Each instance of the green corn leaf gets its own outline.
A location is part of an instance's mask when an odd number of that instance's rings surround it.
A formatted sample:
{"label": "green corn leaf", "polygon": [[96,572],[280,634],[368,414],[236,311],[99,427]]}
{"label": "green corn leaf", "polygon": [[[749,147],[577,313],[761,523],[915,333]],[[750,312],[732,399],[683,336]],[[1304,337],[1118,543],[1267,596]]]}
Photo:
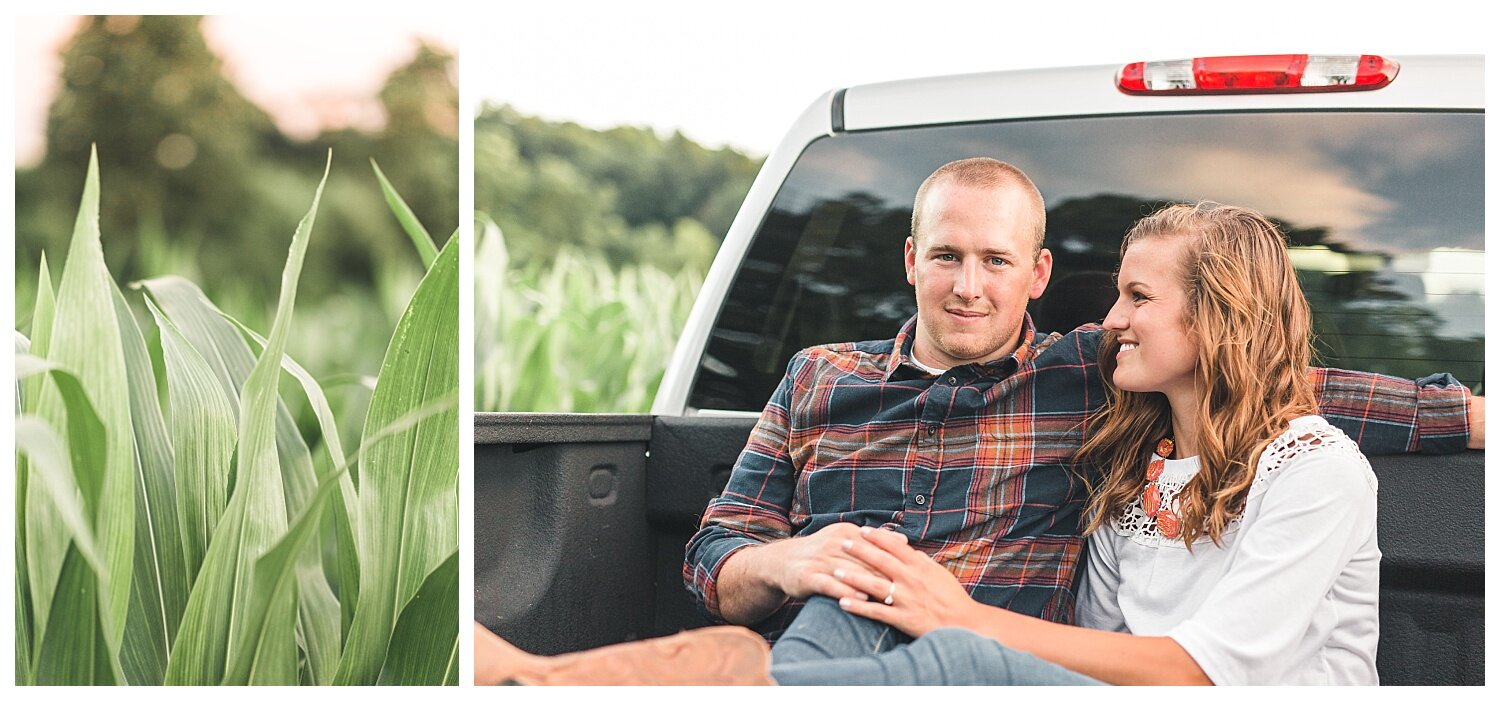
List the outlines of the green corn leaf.
{"label": "green corn leaf", "polygon": [[[69,551],[78,549],[93,568],[107,580],[108,569],[94,535],[102,485],[98,471],[87,467],[103,463],[105,447],[102,425],[77,377],[49,361],[19,354],[16,359],[17,379],[48,371],[53,383],[45,392],[59,398],[64,408],[64,430],[69,440],[57,449],[65,456],[60,460],[39,454],[28,456],[35,464],[28,481],[28,561],[22,571],[32,578],[31,585],[37,595],[32,598],[33,674],[43,666],[56,670],[56,664],[43,659],[44,649],[54,650],[95,644],[93,633],[77,639],[70,637],[82,633],[63,624],[48,628],[53,593],[61,586],[62,562],[51,579],[35,577],[47,563],[40,558],[61,551],[65,558]],[[22,423],[17,421],[18,448],[22,447]],[[76,541],[77,549],[70,546],[76,535],[85,531],[90,535]],[[43,647],[48,634],[53,636],[51,645]],[[66,476],[57,472],[57,465],[68,470]],[[90,611],[97,612],[99,603],[90,604]],[[41,422],[50,431],[52,424]]]}
{"label": "green corn leaf", "polygon": [[297,589],[296,565],[297,554],[305,548],[316,532],[321,509],[338,490],[338,478],[344,471],[340,470],[323,480],[303,513],[298,516],[277,543],[254,562],[250,596],[242,605],[242,622],[234,647],[236,651],[224,680],[226,684],[286,683],[287,678],[296,678],[296,641],[290,615],[296,611],[291,605]]}
{"label": "green corn leaf", "polygon": [[[457,545],[457,410],[435,415],[365,453],[360,461],[359,520],[358,542],[361,568],[360,598],[335,683],[368,684],[377,681],[398,615],[428,576]],[[458,379],[458,244],[451,238],[423,279],[396,328],[384,360],[364,426],[366,437],[432,399],[456,394]]]}
{"label": "green corn leaf", "polygon": [[458,646],[458,622],[454,614],[458,608],[458,551],[454,550],[444,562],[428,576],[417,593],[405,607],[396,625],[378,683],[384,685],[440,685],[456,683]]}
{"label": "green corn leaf", "polygon": [[217,380],[237,417],[239,409],[239,391],[255,362],[255,357],[233,326],[224,320],[221,313],[192,282],[178,276],[164,276],[131,283],[130,288],[142,290],[194,350],[198,352]]}
{"label": "green corn leaf", "polygon": [[15,419],[14,430],[16,448],[34,466],[33,473],[42,495],[55,505],[68,536],[72,538],[80,557],[97,573],[107,574],[107,569],[94,536],[93,529],[70,463],[68,450],[49,424],[31,416],[22,416]]}
{"label": "green corn leaf", "polygon": [[[238,417],[241,390],[256,362],[256,356],[239,330],[239,326],[208,300],[194,284],[182,278],[169,276],[137,282],[132,285],[146,291],[164,314],[203,357],[218,378]],[[285,404],[278,400],[276,412],[276,443],[283,465],[283,478],[287,485],[287,502],[298,507],[293,513],[297,513],[318,482],[309,450]],[[290,362],[283,365],[289,372],[306,374],[297,363]]]}
{"label": "green corn leaf", "polygon": [[[347,463],[326,475],[311,499],[307,509],[295,519],[282,539],[255,562],[251,593],[244,612],[243,639],[236,640],[235,648],[241,655],[232,661],[224,684],[282,683],[287,675],[296,673],[284,665],[287,650],[292,649],[295,639],[283,613],[290,608],[291,586],[296,573],[293,563],[316,531],[319,513],[328,501],[337,499],[339,482],[350,467]],[[452,410],[456,406],[455,397],[447,397],[418,408],[365,440],[358,454],[362,457],[366,451],[409,429],[428,417]],[[329,621],[336,620],[337,611],[330,611],[325,618]],[[448,612],[456,611],[456,598]]]}
{"label": "green corn leaf", "polygon": [[169,409],[171,414],[171,442],[179,464],[176,509],[181,527],[185,564],[191,586],[201,566],[212,533],[229,500],[229,479],[236,438],[234,410],[205,359],[148,297],[146,303],[158,327],[167,380]]}
{"label": "green corn leaf", "polygon": [[[286,620],[279,617],[278,601],[282,612],[286,609],[287,590],[293,570],[290,566],[299,551],[303,550],[317,527],[318,513],[328,501],[338,498],[337,485],[351,465],[347,463],[327,474],[305,511],[297,517],[280,541],[255,562],[251,596],[244,613],[246,638],[236,642],[236,649],[244,655],[232,661],[225,683],[274,683],[289,671],[277,663],[293,639],[290,626],[276,625]],[[355,459],[393,436],[399,435],[429,417],[453,410],[456,406],[456,397],[449,396],[420,407],[365,439]],[[329,612],[328,620],[334,620],[337,612]],[[260,665],[263,660],[270,664]]]}
{"label": "green corn leaf", "polygon": [[[285,474],[277,453],[275,419],[279,404],[278,389],[303,261],[332,158],[331,152],[310,210],[296,230],[283,274],[281,292],[268,343],[243,387],[237,471],[248,478],[252,484],[247,510],[281,510],[278,514],[248,519],[250,546],[241,553],[241,568],[247,557],[259,557],[283,534],[292,515],[307,509],[314,491],[311,466]],[[299,602],[289,607],[284,622],[292,624],[307,642],[319,674],[326,676],[332,673],[337,645],[337,628],[330,615],[333,598],[322,575],[318,554],[310,552],[298,561],[299,580],[315,590],[306,610]],[[261,684],[287,684],[297,682],[295,648],[260,650],[258,664],[263,670],[254,681]],[[234,645],[247,621],[239,617],[231,627],[230,662],[235,658]],[[248,571],[239,580],[236,600],[245,601]],[[299,601],[294,593],[281,601],[288,603]]]}
{"label": "green corn leaf", "polygon": [[[155,318],[148,313],[148,318],[154,323],[146,329],[150,331],[146,337],[148,353],[153,374],[156,380],[156,390],[157,402],[165,412],[170,403],[167,382],[167,373],[161,339],[161,334],[154,322]],[[149,298],[142,294],[143,301],[149,303]]]}
{"label": "green corn leaf", "polygon": [[[310,373],[294,359],[289,356],[284,356],[281,368],[289,373],[299,382],[316,417],[324,437],[325,446],[334,466],[345,463],[345,456],[332,410],[320,383],[312,377]],[[268,342],[257,333],[234,318],[224,314],[223,318],[263,351]]]}
{"label": "green corn leaf", "polygon": [[[66,411],[68,444],[65,448],[48,423],[28,416],[18,418],[15,428],[17,447],[33,465],[29,503],[34,512],[44,505],[57,517],[62,530],[44,534],[65,548],[55,590],[47,591],[50,610],[33,629],[39,632],[33,641],[36,658],[27,665],[34,682],[43,684],[72,683],[85,680],[108,684],[121,677],[115,662],[117,647],[101,634],[100,613],[109,603],[100,599],[100,594],[108,591],[109,570],[95,531],[103,487],[96,470],[78,469],[78,461],[89,465],[103,460],[105,445],[103,426],[76,376],[50,361],[27,355],[17,356],[16,373],[18,380],[43,372],[49,374]],[[106,660],[102,671],[95,666],[97,660]]]}
{"label": "green corn leaf", "polygon": [[167,684],[209,685],[222,682],[231,629],[231,617],[237,602],[238,556],[247,545],[245,536],[246,498],[232,498],[213,535],[203,566],[193,586],[173,653],[169,659],[165,680]]}
{"label": "green corn leaf", "polygon": [[[31,342],[25,335],[18,331],[13,332],[14,347],[13,349],[14,355],[30,355]],[[19,378],[15,382],[16,386],[15,403],[15,412],[18,414],[24,413],[25,409],[24,402],[24,396],[22,391],[23,383]]]}
{"label": "green corn leaf", "polygon": [[136,472],[135,557],[130,608],[120,662],[127,681],[133,685],[160,685],[163,679],[167,658],[187,601],[189,585],[176,506],[176,488],[174,454],[157,395],[157,385],[150,355],[134,316],[122,293],[111,283],[111,290],[126,362],[135,445]]}
{"label": "green corn leaf", "polygon": [[[55,302],[55,295],[45,254],[43,254],[39,268],[38,280],[32,321],[30,341],[28,352],[35,356],[43,358],[47,357],[51,336]],[[21,410],[28,410],[35,407],[38,401],[42,386],[42,379],[38,377],[24,384],[24,401],[17,407]]]}
{"label": "green corn leaf", "polygon": [[[140,327],[102,262],[97,220],[98,166],[92,162],[69,256],[55,296],[44,258],[29,340],[17,333],[17,404],[37,417],[21,417],[52,437],[50,447],[35,448],[40,439],[18,438],[16,513],[16,680],[22,683],[349,683],[457,682],[457,594],[457,253],[441,252],[376,167],[387,200],[429,268],[391,340],[355,455],[346,457],[324,388],[284,353],[302,262],[328,172],[293,238],[269,341],[224,315],[189,282],[173,278],[142,282],[153,325]],[[282,368],[299,382],[324,434],[329,460],[316,462],[277,392]],[[312,546],[329,525],[335,537],[337,564],[325,573],[322,548]],[[207,516],[207,501],[221,510],[215,524]],[[361,494],[366,471],[376,495]]]}
{"label": "green corn leaf", "polygon": [[[213,305],[192,282],[176,277],[162,277],[136,283],[157,304],[159,309],[211,368],[237,412],[240,403],[239,388],[245,383],[257,361],[240,324]],[[327,683],[337,662],[340,628],[338,621],[325,623],[322,611],[348,606],[352,617],[352,599],[357,595],[358,569],[349,516],[342,503],[354,503],[353,486],[346,474],[342,479],[348,496],[339,495],[340,506],[333,510],[339,542],[338,556],[341,596],[336,600],[322,572],[321,552],[314,548],[302,553],[298,576],[303,585],[299,605],[302,611],[297,624],[308,653],[310,670],[315,678]],[[276,408],[276,444],[280,458],[287,518],[302,512],[318,481],[310,452],[286,406],[278,397]],[[282,366],[301,381],[313,407],[327,406],[320,389],[302,367],[284,356]],[[319,419],[334,438],[326,444],[332,452],[343,453],[330,415]],[[232,486],[236,469],[230,469]]]}
{"label": "green corn leaf", "polygon": [[[350,505],[358,504],[357,493],[349,471],[339,472],[339,493],[334,496],[333,523],[337,545],[336,567],[343,596],[337,602],[321,577],[320,558],[314,550],[305,554],[300,576],[304,584],[302,605],[307,611],[302,620],[309,625],[317,624],[321,628],[308,637],[313,676],[320,683],[330,682],[335,669],[329,664],[338,654],[336,644],[352,619],[358,598],[359,570]],[[298,380],[318,421],[332,465],[344,464],[346,460],[330,405],[320,384],[296,361],[289,356],[283,358],[283,368]],[[225,319],[263,350],[268,342],[252,330],[225,314]],[[323,617],[319,614],[330,608],[339,611],[337,630],[322,630]]]}
{"label": "green corn leaf", "polygon": [[[35,654],[33,605],[27,552],[26,507],[30,467],[27,457],[18,456],[16,462],[15,494],[14,583],[16,592],[15,605],[16,634],[15,639],[16,679],[18,683],[30,683],[33,677],[32,662]],[[24,351],[45,357],[50,338],[55,297],[46,256],[43,252],[40,262],[31,326],[31,337],[22,349],[19,342],[24,338],[18,334],[17,356]],[[27,411],[36,406],[42,387],[43,378],[36,377],[25,381],[17,380],[17,413]]]}
{"label": "green corn leaf", "polygon": [[[125,360],[112,300],[112,281],[103,259],[98,221],[98,171],[96,155],[91,156],[81,204],[57,296],[47,351],[49,359],[74,371],[89,397],[103,428],[98,461],[78,463],[75,449],[74,471],[80,473],[80,485],[97,483],[100,487],[94,523],[109,572],[100,612],[104,636],[111,649],[118,649],[124,634],[134,561],[135,464]],[[54,608],[51,598],[64,553],[59,544],[60,525],[51,509],[31,501],[28,494],[27,548],[36,628],[47,631],[47,617]],[[38,414],[55,427],[65,424],[65,410],[57,393],[43,389],[36,406]]]}
{"label": "green corn leaf", "polygon": [[109,618],[101,610],[101,600],[107,595],[96,573],[82,558],[77,548],[70,545],[66,551],[55,596],[52,600],[48,626],[40,642],[39,658],[35,671],[35,683],[42,685],[112,685],[120,682],[123,677],[105,629]]}
{"label": "green corn leaf", "polygon": [[14,611],[14,618],[16,626],[14,653],[15,661],[14,682],[17,686],[34,684],[34,675],[32,666],[33,652],[31,604],[25,571],[25,558],[22,539],[17,537],[14,584],[15,588]]}
{"label": "green corn leaf", "polygon": [[[133,285],[146,291],[165,314],[200,353],[219,379],[238,417],[242,400],[241,390],[256,362],[256,357],[238,331],[195,285],[179,277],[168,276],[138,282]],[[278,398],[275,417],[276,445],[281,461],[287,503],[298,513],[317,483],[311,454],[290,413]],[[231,486],[235,474],[231,469]]]}
{"label": "green corn leaf", "polygon": [[443,685],[450,686],[458,686],[459,650],[458,640],[455,638],[454,646],[445,676],[444,677]]}
{"label": "green corn leaf", "polygon": [[[284,270],[279,300],[267,346],[247,378],[242,390],[235,486],[229,504],[214,533],[200,574],[189,600],[177,651],[169,662],[167,683],[212,684],[223,681],[228,662],[236,657],[232,642],[242,638],[245,621],[234,616],[236,607],[249,599],[253,562],[271,548],[287,529],[287,499],[282,483],[282,470],[277,458],[275,417],[278,405],[277,386],[303,261],[328,172],[326,167],[308,213],[297,226]],[[295,653],[291,661],[264,659],[268,669],[294,669],[292,676],[278,683],[297,683]],[[290,609],[288,624],[295,620],[295,606]]]}
{"label": "green corn leaf", "polygon": [[430,268],[437,255],[437,249],[431,236],[412,211],[389,182],[375,161],[371,158],[371,164],[388,205],[402,227],[411,239],[421,258],[424,268]]}

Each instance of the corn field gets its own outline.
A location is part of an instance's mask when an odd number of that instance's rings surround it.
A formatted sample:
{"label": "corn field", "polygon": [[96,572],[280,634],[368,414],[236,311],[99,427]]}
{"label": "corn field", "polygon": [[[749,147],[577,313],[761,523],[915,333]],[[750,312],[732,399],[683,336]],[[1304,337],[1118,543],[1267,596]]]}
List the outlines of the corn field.
{"label": "corn field", "polygon": [[[223,313],[189,279],[167,276],[136,282],[122,290],[104,265],[98,206],[98,161],[91,160],[69,252],[56,289],[44,258],[38,268],[29,337],[16,332],[15,661],[17,684],[455,684],[457,677],[457,516],[458,236],[439,250],[377,171],[385,196],[428,267],[391,335],[356,445],[345,446],[322,385],[287,353],[297,289],[327,171],[291,241],[274,318],[265,338]],[[310,446],[297,427],[281,390],[283,373],[316,417],[321,439]]]}
{"label": "corn field", "polygon": [[480,222],[476,259],[475,338],[476,410],[605,413],[643,413],[649,410],[674,346],[702,283],[702,273],[688,269],[674,276],[649,266],[626,266],[616,271],[602,256],[573,249],[560,250],[549,264],[517,265],[508,254],[500,229],[492,222]]}

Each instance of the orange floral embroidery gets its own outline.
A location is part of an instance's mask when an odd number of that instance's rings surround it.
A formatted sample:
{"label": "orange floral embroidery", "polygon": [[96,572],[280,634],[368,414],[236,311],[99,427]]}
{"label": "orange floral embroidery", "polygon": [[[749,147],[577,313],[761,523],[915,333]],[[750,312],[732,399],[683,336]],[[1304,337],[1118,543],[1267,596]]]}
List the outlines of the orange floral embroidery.
{"label": "orange floral embroidery", "polygon": [[1151,517],[1156,517],[1160,507],[1160,494],[1155,484],[1147,486],[1142,496],[1142,507],[1146,514]]}
{"label": "orange floral embroidery", "polygon": [[1166,538],[1172,539],[1178,537],[1180,530],[1180,524],[1177,516],[1168,509],[1161,509],[1157,514],[1155,518],[1158,529]]}

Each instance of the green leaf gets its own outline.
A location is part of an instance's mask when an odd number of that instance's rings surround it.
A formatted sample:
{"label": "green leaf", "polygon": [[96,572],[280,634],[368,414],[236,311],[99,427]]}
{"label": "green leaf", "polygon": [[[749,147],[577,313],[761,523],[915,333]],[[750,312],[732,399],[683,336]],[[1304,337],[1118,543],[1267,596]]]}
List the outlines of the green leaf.
{"label": "green leaf", "polygon": [[[56,448],[64,457],[58,460],[45,451],[28,456],[34,463],[28,482],[27,513],[33,520],[45,513],[52,519],[48,529],[36,528],[37,519],[30,523],[27,572],[32,575],[39,569],[38,554],[62,551],[65,557],[71,541],[90,565],[107,581],[109,570],[95,535],[103,485],[99,471],[88,467],[104,462],[106,445],[103,426],[78,378],[54,362],[28,355],[17,355],[16,375],[19,380],[43,373],[49,374],[52,384],[46,388],[47,395],[58,397],[62,403],[64,432],[69,440]],[[47,616],[38,611],[32,625],[39,642],[49,629]],[[33,605],[45,599],[50,609],[56,579],[46,587],[33,589],[44,596],[33,597]],[[17,421],[18,448],[22,446],[24,420],[35,421],[52,432],[52,424],[29,417]],[[91,635],[86,640],[54,641],[54,650],[59,646],[93,644]],[[60,625],[54,635],[64,636],[78,632]],[[34,662],[38,668],[46,662],[39,658]],[[65,476],[56,471],[63,468],[69,470]]]}
{"label": "green leaf", "polygon": [[[167,683],[212,684],[223,681],[227,663],[236,657],[233,641],[241,639],[245,620],[234,617],[235,608],[250,597],[252,563],[271,548],[287,529],[287,500],[282,483],[282,471],[277,459],[275,418],[278,405],[277,386],[302,266],[328,170],[323,175],[308,213],[297,226],[283,273],[281,291],[267,347],[256,362],[242,390],[235,486],[227,508],[214,533],[199,578],[190,597],[177,649],[169,663]],[[277,683],[297,683],[295,653],[290,661],[264,659],[268,669],[293,670],[293,674]],[[295,607],[290,607],[289,617],[295,618]]]}
{"label": "green leaf", "polygon": [[[32,662],[35,658],[34,640],[36,635],[27,551],[26,508],[30,466],[27,458],[18,455],[16,462],[15,495],[15,599],[16,640],[15,644],[16,676],[18,683],[29,683],[33,676]],[[31,330],[32,338],[27,340],[25,351],[44,358],[50,339],[55,297],[46,257],[44,252],[40,261]],[[36,377],[25,381],[17,380],[17,413],[27,411],[36,406],[42,388],[43,378]],[[17,356],[23,351],[18,344],[21,337],[18,333]]]}
{"label": "green leaf", "polygon": [[430,574],[402,612],[395,628],[379,680],[380,685],[441,685],[449,682],[450,675],[456,680],[458,645],[458,623],[455,614],[458,608],[458,551],[454,550],[444,562]]}
{"label": "green leaf", "polygon": [[129,380],[131,414],[136,448],[135,557],[130,608],[120,663],[127,681],[133,685],[159,685],[163,681],[167,660],[188,598],[189,584],[177,511],[174,454],[157,395],[157,385],[150,355],[131,309],[113,282],[111,286]]}
{"label": "green leaf", "polygon": [[15,419],[14,432],[16,449],[33,465],[33,474],[40,494],[57,508],[68,537],[72,538],[75,546],[86,563],[98,573],[107,574],[108,570],[100,553],[80,490],[75,480],[66,446],[48,424],[34,417],[22,416]]}
{"label": "green leaf", "polygon": [[[282,369],[292,375],[302,387],[322,431],[325,446],[334,465],[340,465],[346,462],[338,430],[331,407],[321,386],[306,369],[289,356],[284,356],[282,360]],[[224,319],[238,329],[242,335],[254,343],[256,347],[263,351],[268,342],[257,333],[237,320],[225,314]]]}
{"label": "green leaf", "polygon": [[14,581],[15,590],[14,611],[16,630],[14,651],[15,663],[15,675],[14,680],[16,685],[29,685],[34,683],[34,675],[32,667],[33,651],[32,619],[28,580],[25,570],[24,542],[19,536],[16,541],[16,565]]}
{"label": "green leaf", "polygon": [[338,490],[338,481],[344,470],[338,471],[324,479],[303,513],[298,516],[283,536],[253,564],[253,579],[249,598],[243,602],[239,630],[234,647],[236,651],[224,680],[225,684],[283,684],[296,676],[296,642],[291,616],[296,610],[291,604],[297,590],[296,561],[299,553],[306,548],[318,528],[320,510]]}
{"label": "green leaf", "polygon": [[[310,501],[307,509],[296,518],[282,539],[254,563],[251,593],[242,615],[246,625],[241,629],[244,638],[235,641],[235,649],[242,655],[231,661],[225,684],[279,683],[295,671],[285,666],[285,651],[292,648],[295,639],[283,613],[290,608],[291,584],[294,572],[299,585],[301,575],[292,565],[317,529],[319,512],[328,500],[338,498],[338,486],[350,466],[346,463],[326,476]],[[453,396],[420,407],[366,439],[359,452],[360,458],[368,450],[420,423],[424,419],[452,409],[457,405]],[[329,610],[323,618],[330,623],[337,620],[337,612]],[[313,680],[320,679],[315,670]],[[456,601],[450,611],[456,610]]]}
{"label": "green leaf", "polygon": [[[339,493],[334,496],[333,522],[337,541],[337,566],[344,602],[335,599],[322,574],[321,559],[316,551],[306,551],[299,566],[299,579],[302,583],[300,605],[303,610],[301,618],[314,679],[321,684],[330,682],[335,669],[345,607],[351,617],[358,593],[359,570],[352,526],[346,504],[357,504],[357,494],[348,471],[340,471],[338,475]],[[332,465],[343,465],[346,460],[330,405],[319,383],[290,356],[285,356],[281,367],[296,378],[317,418]],[[264,349],[268,341],[226,314],[225,319],[236,326],[245,337]],[[293,502],[289,500],[288,509],[293,508]]]}
{"label": "green leaf", "polygon": [[[240,402],[239,392],[257,362],[241,325],[212,304],[192,282],[174,276],[136,282],[157,304],[161,312],[201,354],[236,410]],[[336,600],[321,570],[321,554],[317,548],[306,551],[299,566],[299,579],[302,583],[298,627],[308,652],[310,668],[316,679],[328,681],[339,654],[339,625],[323,622],[322,611],[344,605],[352,607],[352,600],[357,594],[358,568],[349,515],[343,504],[357,501],[347,474],[341,479],[348,496],[339,495],[339,506],[333,510],[339,542],[337,554],[339,568],[341,597]],[[276,444],[280,458],[287,517],[300,513],[318,483],[313,460],[305,442],[284,403],[278,397],[276,409]],[[309,395],[310,404],[327,406],[320,389],[301,366],[284,356],[282,366],[298,378]],[[323,424],[332,430],[333,442],[324,444],[333,452],[342,452],[330,414]],[[236,469],[230,469],[232,485]]]}
{"label": "green leaf", "polygon": [[[38,657],[34,670],[28,659],[26,676],[18,677],[18,683],[73,684],[89,681],[108,684],[117,679],[112,649],[103,637],[99,622],[99,583],[108,573],[107,566],[99,552],[85,504],[65,447],[49,425],[37,418],[22,416],[15,421],[16,448],[30,461],[41,494],[56,508],[67,531],[61,540],[74,539],[66,548],[55,596],[51,600],[53,610],[48,617],[49,625],[36,639]],[[73,400],[84,402],[75,409],[80,414],[92,412],[81,393],[70,390]]]}
{"label": "green leaf", "polygon": [[226,398],[238,417],[239,405],[239,391],[255,362],[255,357],[233,326],[225,321],[221,313],[192,282],[177,276],[165,276],[131,283],[130,288],[143,290],[186,340],[200,355],[222,387]]}
{"label": "green leaf", "polygon": [[[134,284],[147,292],[165,315],[202,356],[219,380],[237,415],[241,401],[240,392],[256,362],[256,356],[234,322],[209,301],[192,282],[171,276],[142,281]],[[295,507],[289,514],[299,513],[318,481],[310,452],[285,404],[278,399],[276,411],[276,443],[281,460],[288,505]],[[294,362],[286,367],[298,367]]]}
{"label": "green leaf", "polygon": [[[360,462],[358,541],[361,569],[360,598],[335,683],[366,684],[377,682],[397,616],[428,576],[457,545],[457,409],[433,416],[365,453]],[[451,238],[422,280],[397,327],[384,359],[363,429],[367,437],[416,408],[438,398],[456,394],[458,381],[458,244]]]}
{"label": "green leaf", "polygon": [[421,258],[424,268],[430,268],[437,255],[437,249],[431,236],[412,211],[389,182],[375,161],[371,158],[371,164],[388,205],[402,227],[411,239]]}
{"label": "green leaf", "polygon": [[[80,474],[80,485],[99,484],[99,495],[94,524],[109,571],[100,614],[106,642],[117,650],[123,638],[130,594],[134,554],[135,464],[126,369],[120,335],[113,308],[113,282],[104,263],[98,221],[98,159],[91,155],[79,213],[57,296],[47,351],[49,359],[73,371],[97,412],[103,433],[99,446],[74,447],[70,428],[69,446],[75,451],[74,470]],[[54,580],[62,566],[56,517],[28,499],[27,550],[32,562],[29,568],[37,627],[46,631]],[[66,414],[58,394],[44,389],[37,404],[37,413],[55,427],[63,426]],[[95,462],[78,463],[77,452],[97,447],[102,458]]]}
{"label": "green leaf", "polygon": [[200,568],[212,534],[229,500],[229,479],[236,438],[236,423],[233,408],[205,359],[148,297],[147,304],[159,330],[168,388],[168,404],[171,415],[171,441],[179,466],[175,507],[181,527],[185,564],[191,586]]}
{"label": "green leaf", "polygon": [[46,631],[41,639],[39,659],[36,669],[36,683],[42,685],[115,685],[122,677],[105,629],[107,618],[99,608],[104,593],[95,572],[81,557],[77,548],[70,546],[66,552]]}
{"label": "green leaf", "polygon": [[[43,358],[47,357],[51,338],[55,301],[55,295],[45,254],[43,254],[39,268],[38,281],[32,321],[29,352],[33,355]],[[37,378],[25,384],[24,401],[19,408],[24,411],[36,406],[42,387],[42,378]]]}

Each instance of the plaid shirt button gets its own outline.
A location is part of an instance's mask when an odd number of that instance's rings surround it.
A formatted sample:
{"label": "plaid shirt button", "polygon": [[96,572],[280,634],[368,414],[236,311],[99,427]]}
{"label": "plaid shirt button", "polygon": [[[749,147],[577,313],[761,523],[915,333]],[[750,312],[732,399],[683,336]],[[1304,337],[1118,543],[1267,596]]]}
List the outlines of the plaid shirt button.
{"label": "plaid shirt button", "polygon": [[926,503],[926,499],[924,495],[917,495],[914,499],[915,503],[919,505],[923,505]]}

